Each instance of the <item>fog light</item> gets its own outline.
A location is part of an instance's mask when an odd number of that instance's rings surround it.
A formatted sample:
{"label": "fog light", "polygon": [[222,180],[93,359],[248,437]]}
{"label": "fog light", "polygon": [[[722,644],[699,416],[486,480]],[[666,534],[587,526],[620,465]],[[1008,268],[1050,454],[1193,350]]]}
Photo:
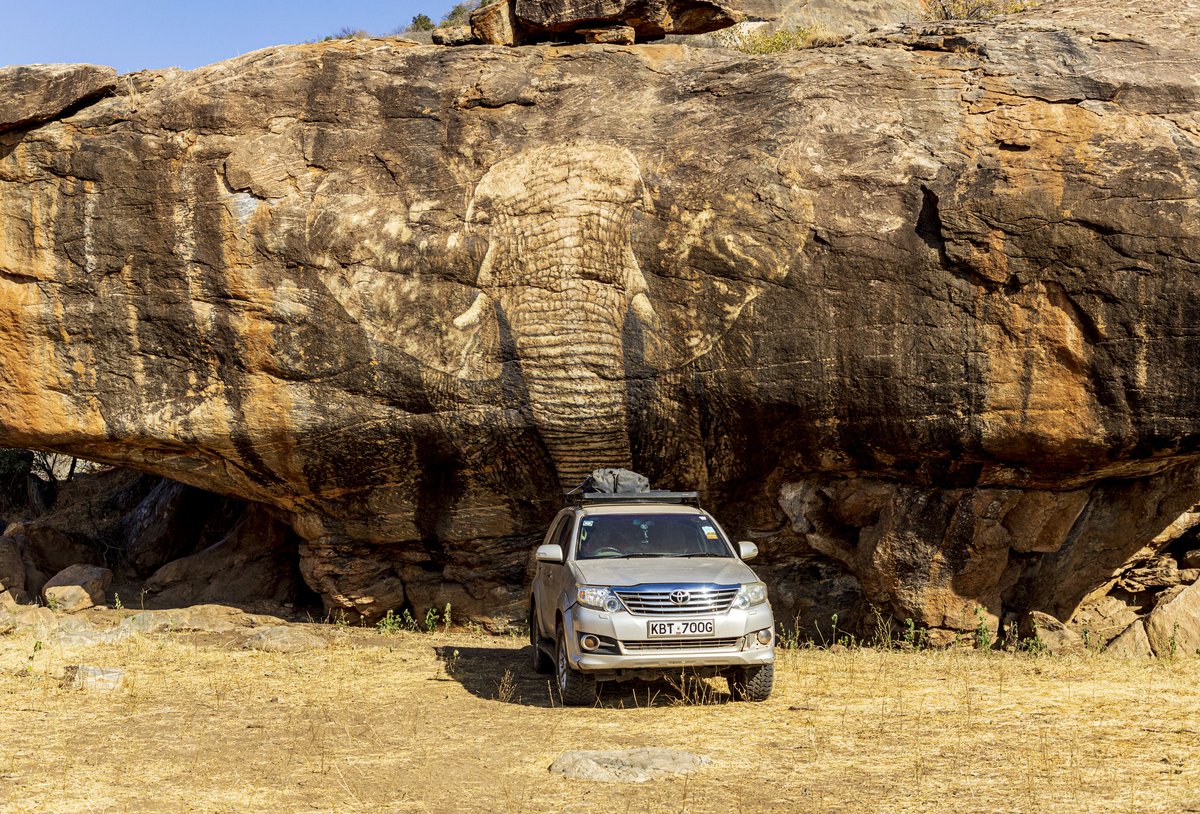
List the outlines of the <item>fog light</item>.
{"label": "fog light", "polygon": [[757,632],[757,640],[760,644],[765,645],[769,644],[772,639],[772,631],[769,629],[764,629]]}
{"label": "fog light", "polygon": [[599,641],[597,637],[591,634],[587,634],[581,637],[580,645],[583,650],[590,651],[596,650],[599,646]]}

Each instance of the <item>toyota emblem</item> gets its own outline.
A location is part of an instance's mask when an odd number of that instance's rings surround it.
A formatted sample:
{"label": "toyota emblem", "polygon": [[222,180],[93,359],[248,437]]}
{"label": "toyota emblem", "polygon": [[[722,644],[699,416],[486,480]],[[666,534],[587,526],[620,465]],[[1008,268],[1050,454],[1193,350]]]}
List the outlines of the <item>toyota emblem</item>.
{"label": "toyota emblem", "polygon": [[690,593],[685,590],[675,590],[670,593],[670,599],[673,604],[678,605],[686,605],[690,599]]}

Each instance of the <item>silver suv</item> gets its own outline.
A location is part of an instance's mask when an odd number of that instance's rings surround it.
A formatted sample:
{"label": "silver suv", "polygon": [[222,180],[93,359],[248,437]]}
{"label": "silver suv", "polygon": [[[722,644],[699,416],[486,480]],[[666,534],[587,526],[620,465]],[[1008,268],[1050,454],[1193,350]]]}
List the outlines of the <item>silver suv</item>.
{"label": "silver suv", "polygon": [[623,494],[584,493],[559,513],[536,552],[536,570],[530,594],[529,623],[534,669],[540,673],[554,673],[564,705],[592,705],[596,702],[599,681],[657,678],[681,670],[705,676],[725,675],[734,700],[766,700],[773,685],[774,624],[764,585],[743,561],[758,555],[754,543],[731,545],[718,523],[697,505],[696,493],[646,492]]}

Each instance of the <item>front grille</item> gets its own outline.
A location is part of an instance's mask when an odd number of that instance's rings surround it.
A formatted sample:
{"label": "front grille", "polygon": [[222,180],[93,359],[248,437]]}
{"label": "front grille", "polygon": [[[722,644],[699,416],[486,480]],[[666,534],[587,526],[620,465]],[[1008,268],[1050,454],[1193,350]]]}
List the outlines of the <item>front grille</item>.
{"label": "front grille", "polygon": [[620,643],[627,652],[680,650],[708,649],[726,649],[736,647],[740,640],[736,638],[690,639],[656,640],[624,641]]}
{"label": "front grille", "polygon": [[[738,591],[738,586],[708,586],[693,587],[679,586],[681,587],[659,588],[651,590],[615,589],[614,591],[631,614],[658,616],[723,613],[728,611]],[[684,603],[674,602],[671,597],[673,592],[687,591],[688,597]]]}

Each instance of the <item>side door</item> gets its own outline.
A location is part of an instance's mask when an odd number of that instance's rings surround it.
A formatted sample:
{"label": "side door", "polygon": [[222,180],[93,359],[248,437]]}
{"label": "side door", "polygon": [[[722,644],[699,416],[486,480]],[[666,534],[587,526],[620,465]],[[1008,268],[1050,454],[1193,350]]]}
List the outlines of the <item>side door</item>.
{"label": "side door", "polygon": [[[535,561],[535,573],[533,581],[533,597],[537,610],[539,626],[543,634],[553,631],[555,604],[560,591],[558,585],[561,581],[561,574],[565,569],[560,565]],[[570,513],[561,513],[552,524],[542,544],[557,543],[562,536],[564,527],[570,526]],[[564,550],[564,556],[568,553]]]}
{"label": "side door", "polygon": [[563,551],[564,563],[560,565],[550,565],[550,577],[547,607],[548,613],[544,629],[550,631],[554,631],[554,611],[559,605],[564,594],[574,594],[575,587],[571,569],[567,567],[566,561],[571,555],[571,539],[575,524],[575,513],[567,510],[561,518],[561,523],[553,540]]}

